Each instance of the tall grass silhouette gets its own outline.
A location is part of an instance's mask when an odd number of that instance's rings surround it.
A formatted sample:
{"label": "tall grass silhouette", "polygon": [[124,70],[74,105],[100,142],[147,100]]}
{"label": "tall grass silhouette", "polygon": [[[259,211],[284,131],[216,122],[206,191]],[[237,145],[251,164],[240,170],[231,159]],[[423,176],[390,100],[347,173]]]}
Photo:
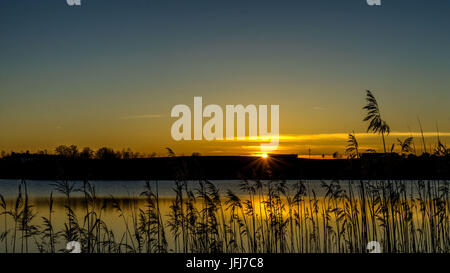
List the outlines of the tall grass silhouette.
{"label": "tall grass silhouette", "polygon": [[378,103],[376,99],[370,90],[366,90],[366,98],[367,104],[363,107],[367,112],[367,116],[362,121],[369,121],[369,125],[367,129],[368,133],[370,131],[381,134],[384,151],[386,153],[385,135],[389,135],[390,131],[390,128],[386,121],[382,118],[380,108]]}
{"label": "tall grass silhouette", "polygon": [[[34,218],[33,206],[27,201],[26,182],[22,181],[13,207],[9,207],[2,197],[2,215],[5,219],[0,238],[5,252],[30,252],[30,245],[34,243],[35,252],[64,252],[64,244],[70,241],[80,241],[84,253],[159,253],[172,252],[195,253],[321,253],[325,252],[352,253],[366,252],[367,242],[376,241],[381,243],[383,252],[431,253],[450,252],[450,239],[448,181],[349,181],[345,183],[338,181],[322,182],[320,196],[310,184],[315,182],[298,181],[294,183],[279,181],[244,180],[239,183],[244,194],[237,194],[227,190],[224,194],[211,182],[206,180],[194,181],[174,181],[174,195],[168,214],[162,214],[159,202],[157,182],[146,182],[141,197],[133,197],[124,206],[118,199],[97,200],[94,187],[86,180],[79,190],[66,181],[55,183],[55,190],[64,194],[66,218],[62,229],[56,230],[52,221],[53,207],[53,195],[49,197],[48,214],[38,221]],[[110,202],[124,228],[121,234],[108,226],[101,218],[107,207]],[[81,215],[76,215],[71,195],[72,191],[81,191],[84,202],[78,212],[86,211]],[[12,218],[12,226],[6,225],[6,217]],[[144,202],[145,206],[139,206],[138,202]]]}

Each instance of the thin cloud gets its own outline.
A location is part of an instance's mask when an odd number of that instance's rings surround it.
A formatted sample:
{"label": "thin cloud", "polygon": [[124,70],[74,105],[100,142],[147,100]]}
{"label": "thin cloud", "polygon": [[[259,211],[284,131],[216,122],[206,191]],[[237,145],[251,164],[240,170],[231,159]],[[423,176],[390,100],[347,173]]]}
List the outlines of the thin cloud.
{"label": "thin cloud", "polygon": [[[273,139],[277,139],[281,142],[300,142],[318,140],[348,140],[348,133],[329,133],[327,134],[291,134],[279,135],[278,137],[266,136],[247,137],[243,138],[237,138],[234,140],[218,140],[225,142],[232,142],[236,141],[241,142],[260,142],[269,141]],[[422,132],[392,132],[388,135],[391,137],[408,137],[412,136],[418,138],[422,136]],[[441,137],[450,137],[450,132],[424,132],[423,135],[425,137],[437,137],[438,135]],[[380,136],[378,134],[368,133],[355,133],[357,138],[376,138]]]}
{"label": "thin cloud", "polygon": [[133,115],[121,117],[120,119],[124,120],[137,119],[147,119],[160,118],[164,116],[160,114],[146,114],[144,115]]}

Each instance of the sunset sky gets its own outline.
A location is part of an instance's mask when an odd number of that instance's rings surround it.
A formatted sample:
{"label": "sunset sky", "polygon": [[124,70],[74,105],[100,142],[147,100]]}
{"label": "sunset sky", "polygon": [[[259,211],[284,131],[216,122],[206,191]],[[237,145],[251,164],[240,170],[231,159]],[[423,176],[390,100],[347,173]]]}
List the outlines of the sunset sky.
{"label": "sunset sky", "polygon": [[171,147],[177,154],[251,154],[259,152],[259,143],[219,141],[173,141],[170,134],[171,125],[176,119],[169,117],[172,106],[185,103],[193,108],[193,96],[202,96],[204,105],[217,104],[225,108],[226,104],[280,105],[280,140],[279,153],[320,154],[331,154],[335,151],[344,152],[348,133],[354,131],[363,148],[381,149],[381,138],[366,133],[367,124],[363,122],[366,89],[372,90],[380,103],[382,112],[392,131],[387,141],[389,145],[413,134],[420,153],[418,116],[422,123],[428,145],[435,145],[437,127],[443,141],[450,145],[450,1],[382,1],[382,7],[368,6],[364,0],[269,1],[152,1],[82,0],[81,7],[69,7],[64,0],[6,0],[0,2],[0,151],[53,150],[59,144],[74,144],[78,146],[125,148],[147,153],[165,154],[165,147]]}

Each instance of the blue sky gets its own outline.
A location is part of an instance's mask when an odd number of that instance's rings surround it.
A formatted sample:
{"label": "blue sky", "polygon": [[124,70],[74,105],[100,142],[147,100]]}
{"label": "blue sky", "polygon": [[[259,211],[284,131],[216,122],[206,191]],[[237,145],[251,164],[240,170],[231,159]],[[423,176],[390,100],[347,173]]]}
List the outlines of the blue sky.
{"label": "blue sky", "polygon": [[[441,132],[450,132],[450,115],[448,108],[450,101],[450,1],[382,1],[382,7],[368,6],[363,0],[329,1],[124,1],[82,0],[81,7],[69,7],[64,0],[39,1],[1,0],[0,5],[0,125],[0,150],[24,150],[51,149],[60,144],[98,147],[104,145],[120,148],[131,147],[145,152],[160,151],[168,144],[185,153],[201,149],[198,142],[173,142],[170,137],[170,109],[177,104],[192,104],[194,96],[202,95],[205,104],[280,104],[280,133],[298,135],[364,132],[366,126],[363,122],[364,89],[372,89],[381,103],[384,116],[396,132],[418,131],[417,116],[421,118],[425,131],[435,132],[437,123]],[[334,139],[314,146],[318,153],[335,151],[341,144]],[[231,147],[210,143],[201,147],[203,153],[226,151]],[[287,151],[303,150],[312,144],[300,143]],[[380,145],[375,138],[372,145]]]}

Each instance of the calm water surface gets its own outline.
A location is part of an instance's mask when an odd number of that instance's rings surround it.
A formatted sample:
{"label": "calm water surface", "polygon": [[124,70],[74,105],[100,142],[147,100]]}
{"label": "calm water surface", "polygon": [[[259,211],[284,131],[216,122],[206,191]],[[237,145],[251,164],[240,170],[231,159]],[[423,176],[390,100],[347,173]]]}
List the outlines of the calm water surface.
{"label": "calm water surface", "polygon": [[[133,222],[133,213],[146,207],[145,199],[139,196],[145,189],[145,181],[88,181],[94,188],[99,202],[98,207],[104,206],[101,213],[102,220],[117,234],[121,234],[125,232],[124,220]],[[64,206],[66,202],[64,195],[56,190],[54,185],[55,181],[48,181],[26,180],[28,195],[34,217],[32,223],[42,228],[43,224],[42,216],[49,217],[49,198],[52,193],[54,201],[52,219],[55,231],[62,231],[67,220],[66,208]],[[169,218],[170,208],[175,198],[174,189],[175,185],[174,181],[149,181],[153,191],[157,190],[160,198],[160,209],[165,221]],[[18,190],[21,180],[0,180],[0,193],[6,201],[8,211],[14,207],[19,190]],[[247,193],[241,190],[240,180],[215,180],[211,181],[218,189],[224,201],[226,193],[229,189],[242,199],[248,198]],[[0,242],[0,252],[6,252],[9,246],[8,252],[11,252],[12,229],[14,231],[14,222],[12,217],[6,217],[2,214],[0,220],[0,234],[6,230],[10,231],[7,237],[8,243]],[[81,224],[86,212],[82,192],[74,191],[71,195],[71,207]],[[307,191],[310,196],[316,195],[319,200],[324,200],[326,192],[320,181],[303,181],[307,187]],[[401,181],[405,186],[408,198],[417,197],[417,181]],[[124,211],[122,215],[112,206],[111,196],[118,200]],[[291,197],[294,192],[293,187],[298,181],[285,181]],[[69,181],[77,189],[83,189],[83,181]],[[341,181],[340,184],[344,190],[349,191],[350,181]],[[188,187],[195,190],[199,185],[197,181],[188,181]],[[57,242],[59,250],[63,250],[65,243],[62,238]],[[28,252],[38,252],[37,247],[30,243]],[[15,252],[24,251],[19,242],[16,247]],[[354,181],[353,189],[355,195],[359,181]],[[172,242],[168,235],[169,250]],[[320,201],[318,209],[322,210],[322,201]],[[324,181],[328,184],[332,181]],[[257,202],[257,206],[263,206]]]}

